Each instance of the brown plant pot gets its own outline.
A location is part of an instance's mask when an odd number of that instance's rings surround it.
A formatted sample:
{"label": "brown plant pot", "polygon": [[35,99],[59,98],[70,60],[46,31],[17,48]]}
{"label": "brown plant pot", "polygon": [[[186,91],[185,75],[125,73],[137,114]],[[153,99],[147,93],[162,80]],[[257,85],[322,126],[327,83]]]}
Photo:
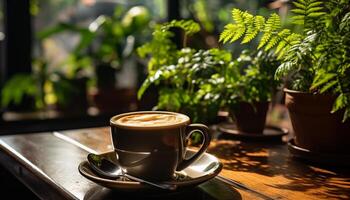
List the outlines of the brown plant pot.
{"label": "brown plant pot", "polygon": [[237,127],[238,131],[240,131],[246,133],[258,134],[262,134],[265,127],[266,117],[267,112],[269,104],[269,102],[257,102],[252,104],[245,102],[241,102],[238,107],[232,110],[231,111],[232,114],[236,122]]}
{"label": "brown plant pot", "polygon": [[284,89],[286,94],[285,101],[286,106],[289,112],[295,136],[295,144],[300,147],[314,152],[327,153],[341,153],[350,154],[350,120],[348,120],[344,123],[341,122],[343,115],[343,111],[340,111],[333,114],[331,112],[335,97],[330,95],[316,94],[307,93]]}

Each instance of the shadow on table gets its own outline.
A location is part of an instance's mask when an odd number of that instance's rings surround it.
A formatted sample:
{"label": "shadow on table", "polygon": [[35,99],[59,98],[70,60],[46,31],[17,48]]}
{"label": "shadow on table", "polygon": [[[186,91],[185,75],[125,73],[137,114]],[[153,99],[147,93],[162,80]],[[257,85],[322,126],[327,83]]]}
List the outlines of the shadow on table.
{"label": "shadow on table", "polygon": [[238,191],[227,185],[217,180],[211,180],[196,187],[182,190],[178,192],[169,192],[165,191],[162,193],[157,192],[157,193],[151,191],[149,192],[138,192],[140,191],[132,192],[122,192],[108,189],[104,187],[98,186],[94,187],[87,192],[84,199],[88,200],[93,199],[104,199],[108,200],[111,199],[128,200],[132,199],[153,200],[161,200],[165,199],[170,200],[189,200],[187,199],[196,200],[240,200],[242,199],[241,195]]}
{"label": "shadow on table", "polygon": [[308,164],[295,159],[290,156],[286,145],[279,144],[257,143],[252,143],[229,140],[218,140],[215,144],[208,149],[208,152],[218,157],[224,165],[224,169],[250,173],[254,173],[270,177],[281,176],[287,180],[281,181],[281,183],[269,184],[267,185],[274,188],[295,191],[312,191],[313,189],[317,190],[318,195],[327,198],[350,199],[350,181],[348,168],[338,168]]}

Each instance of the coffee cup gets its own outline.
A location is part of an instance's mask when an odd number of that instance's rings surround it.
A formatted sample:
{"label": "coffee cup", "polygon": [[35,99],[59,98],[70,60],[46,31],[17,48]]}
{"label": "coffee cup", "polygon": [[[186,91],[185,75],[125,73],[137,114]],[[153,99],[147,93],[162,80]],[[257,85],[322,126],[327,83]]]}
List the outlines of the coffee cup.
{"label": "coffee cup", "polygon": [[[190,165],[202,155],[210,144],[210,136],[208,127],[202,124],[190,124],[190,118],[183,114],[173,112],[157,111],[140,111],[121,114],[115,116],[110,119],[111,135],[114,149],[116,153],[117,159],[120,165],[128,174],[149,180],[164,181],[172,179],[176,171],[181,171]],[[186,145],[188,138],[195,132],[200,132],[203,136],[203,143],[199,150],[190,158],[185,158],[186,150]]]}

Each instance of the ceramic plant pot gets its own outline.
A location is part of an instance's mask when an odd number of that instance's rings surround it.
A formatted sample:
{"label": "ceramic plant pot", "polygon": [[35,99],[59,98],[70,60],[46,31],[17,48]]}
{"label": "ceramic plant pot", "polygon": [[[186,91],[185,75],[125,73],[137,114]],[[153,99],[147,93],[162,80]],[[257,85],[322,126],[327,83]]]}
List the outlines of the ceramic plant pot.
{"label": "ceramic plant pot", "polygon": [[266,116],[269,104],[269,102],[258,102],[251,104],[246,102],[242,102],[240,103],[239,103],[238,107],[231,109],[231,115],[235,120],[238,131],[245,132],[243,133],[262,134],[265,127],[266,117]]}
{"label": "ceramic plant pot", "polygon": [[342,123],[343,111],[340,111],[333,114],[331,112],[334,101],[336,97],[329,95],[307,93],[284,89],[286,95],[285,100],[285,104],[288,109],[295,135],[295,144],[300,147],[314,152],[327,153],[341,153],[350,154],[350,120],[348,120],[344,123]]}

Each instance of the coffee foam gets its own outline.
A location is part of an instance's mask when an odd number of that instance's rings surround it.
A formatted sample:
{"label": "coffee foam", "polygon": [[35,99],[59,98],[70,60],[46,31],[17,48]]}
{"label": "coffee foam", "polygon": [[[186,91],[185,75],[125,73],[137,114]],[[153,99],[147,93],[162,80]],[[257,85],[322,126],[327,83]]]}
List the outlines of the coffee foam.
{"label": "coffee foam", "polygon": [[143,113],[141,114],[135,114],[124,116],[120,118],[115,120],[115,123],[121,125],[137,127],[150,127],[165,126],[172,125],[187,121],[188,120],[187,116],[180,115],[174,114],[153,113]]}

